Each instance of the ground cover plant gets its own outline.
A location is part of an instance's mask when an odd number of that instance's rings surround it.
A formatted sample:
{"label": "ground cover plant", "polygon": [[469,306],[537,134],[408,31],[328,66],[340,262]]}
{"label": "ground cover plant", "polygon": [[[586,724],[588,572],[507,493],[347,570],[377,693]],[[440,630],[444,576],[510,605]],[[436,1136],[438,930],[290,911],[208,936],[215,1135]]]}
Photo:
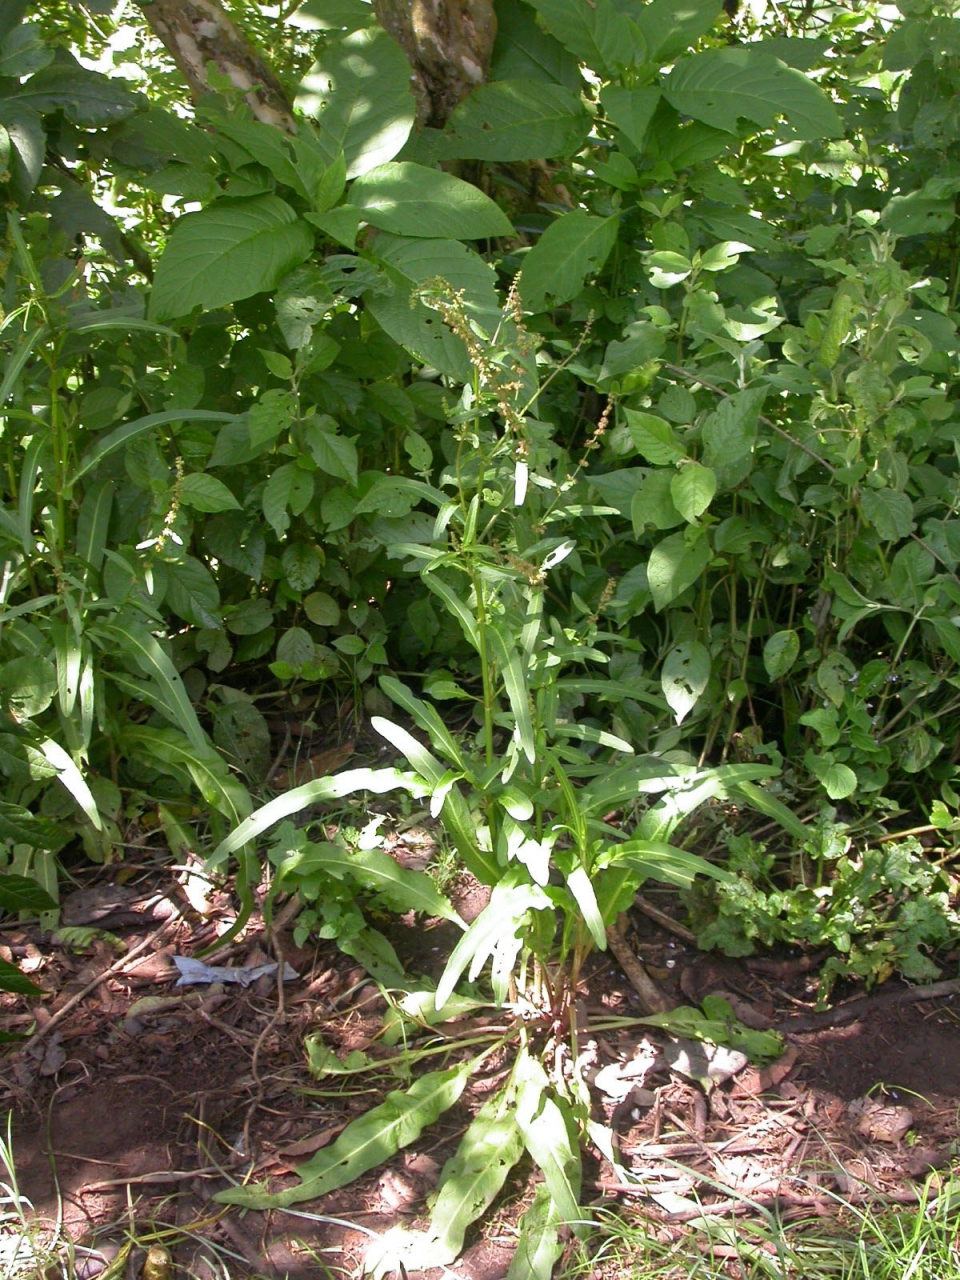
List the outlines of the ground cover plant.
{"label": "ground cover plant", "polygon": [[[951,4],[855,5],[586,0],[505,0],[451,36],[438,70],[402,6],[342,2],[204,10],[157,0],[141,8],[10,4],[0,16],[0,158],[5,191],[0,620],[2,908],[41,910],[54,929],[63,858],[121,863],[130,825],[156,826],[179,861],[187,850],[233,881],[240,911],[222,946],[296,896],[301,935],[334,939],[390,996],[387,1034],[396,1040],[491,1001],[506,1019],[469,1057],[410,1076],[419,1051],[400,1054],[398,1089],[299,1169],[298,1188],[236,1187],[224,1199],[261,1207],[319,1196],[394,1155],[454,1103],[480,1061],[505,1052],[510,1065],[443,1172],[428,1228],[395,1236],[376,1265],[450,1264],[525,1152],[543,1173],[510,1275],[547,1276],[562,1250],[562,1224],[586,1231],[579,1195],[581,1139],[615,1159],[611,1134],[594,1120],[580,1053],[577,987],[591,954],[622,943],[621,916],[646,880],[674,885],[701,947],[740,957],[779,943],[823,953],[821,1004],[842,980],[933,982],[960,933],[952,860],[960,792],[957,354],[958,22]],[[380,794],[423,803],[462,868],[490,892],[470,927],[425,873],[399,867],[371,833],[353,842],[328,831],[329,804]],[[315,723],[332,703],[394,756],[270,792],[295,720]],[[377,917],[411,911],[449,920],[463,932],[437,981],[405,971]],[[713,1003],[676,1020],[647,988],[648,1014],[705,1038],[733,1037],[763,1062],[781,1047]],[[12,965],[0,982],[27,991]]]}

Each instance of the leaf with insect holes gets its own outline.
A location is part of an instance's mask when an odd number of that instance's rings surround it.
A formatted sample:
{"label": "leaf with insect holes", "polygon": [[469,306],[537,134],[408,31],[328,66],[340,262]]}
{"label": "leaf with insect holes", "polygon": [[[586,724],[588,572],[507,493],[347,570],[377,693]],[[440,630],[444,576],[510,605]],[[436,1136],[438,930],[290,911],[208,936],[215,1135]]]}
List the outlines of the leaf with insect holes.
{"label": "leaf with insect holes", "polygon": [[673,711],[678,725],[682,722],[699,701],[708,684],[711,672],[711,661],[709,651],[699,641],[684,641],[675,646],[667,655],[662,666],[661,684],[666,700]]}
{"label": "leaf with insect holes", "polygon": [[789,671],[795,663],[800,651],[800,640],[796,630],[789,629],[779,631],[769,637],[763,647],[763,661],[767,674],[771,680],[779,679]]}

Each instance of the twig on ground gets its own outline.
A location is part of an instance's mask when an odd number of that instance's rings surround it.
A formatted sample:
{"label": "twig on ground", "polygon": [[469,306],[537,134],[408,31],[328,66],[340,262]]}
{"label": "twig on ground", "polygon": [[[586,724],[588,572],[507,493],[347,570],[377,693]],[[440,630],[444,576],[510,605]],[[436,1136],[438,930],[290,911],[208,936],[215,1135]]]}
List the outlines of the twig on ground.
{"label": "twig on ground", "polygon": [[685,942],[691,945],[696,945],[696,935],[689,929],[658,908],[638,893],[634,896],[633,904],[638,910],[650,919]]}
{"label": "twig on ground", "polygon": [[606,933],[608,944],[610,948],[641,1001],[645,1013],[657,1013],[670,1011],[671,1005],[661,990],[649,976],[624,936],[623,930],[626,917],[622,912],[615,924],[608,927]]}
{"label": "twig on ground", "polygon": [[158,941],[170,927],[182,919],[182,914],[177,904],[173,904],[175,913],[165,921],[161,926],[114,963],[95,977],[83,988],[72,996],[60,1009],[56,1011],[44,1025],[37,1028],[29,1043],[36,1044],[51,1032],[66,1016],[71,1010],[107,979],[122,972],[133,958],[145,951]]}

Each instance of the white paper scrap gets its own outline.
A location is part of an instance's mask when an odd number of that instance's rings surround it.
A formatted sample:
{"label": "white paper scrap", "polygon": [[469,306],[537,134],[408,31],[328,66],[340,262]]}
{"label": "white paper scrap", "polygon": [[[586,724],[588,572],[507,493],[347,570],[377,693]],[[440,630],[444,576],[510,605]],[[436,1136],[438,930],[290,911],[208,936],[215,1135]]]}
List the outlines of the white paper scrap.
{"label": "white paper scrap", "polygon": [[[236,967],[218,966],[208,966],[200,961],[188,957],[174,956],[173,960],[180,974],[176,986],[197,985],[219,983],[235,983],[245,988],[261,977],[274,975],[277,970],[277,963],[273,962],[257,966]],[[283,982],[293,981],[299,977],[289,964],[284,963]]]}

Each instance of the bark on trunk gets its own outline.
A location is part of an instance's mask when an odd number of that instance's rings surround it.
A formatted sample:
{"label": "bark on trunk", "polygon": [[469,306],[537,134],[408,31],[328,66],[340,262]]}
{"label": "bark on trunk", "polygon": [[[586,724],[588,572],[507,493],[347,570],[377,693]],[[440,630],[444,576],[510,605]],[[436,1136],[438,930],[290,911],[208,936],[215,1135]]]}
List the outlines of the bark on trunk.
{"label": "bark on trunk", "polygon": [[291,107],[277,78],[244,34],[236,28],[218,0],[138,0],[147,21],[178,65],[192,94],[197,97],[210,90],[207,74],[207,64],[212,63],[218,73],[226,77],[241,92],[258,120],[292,132],[294,125]]}
{"label": "bark on trunk", "polygon": [[455,106],[486,77],[497,29],[492,0],[373,0],[374,10],[381,25],[393,36],[405,53],[413,71],[419,125],[442,127]]}

